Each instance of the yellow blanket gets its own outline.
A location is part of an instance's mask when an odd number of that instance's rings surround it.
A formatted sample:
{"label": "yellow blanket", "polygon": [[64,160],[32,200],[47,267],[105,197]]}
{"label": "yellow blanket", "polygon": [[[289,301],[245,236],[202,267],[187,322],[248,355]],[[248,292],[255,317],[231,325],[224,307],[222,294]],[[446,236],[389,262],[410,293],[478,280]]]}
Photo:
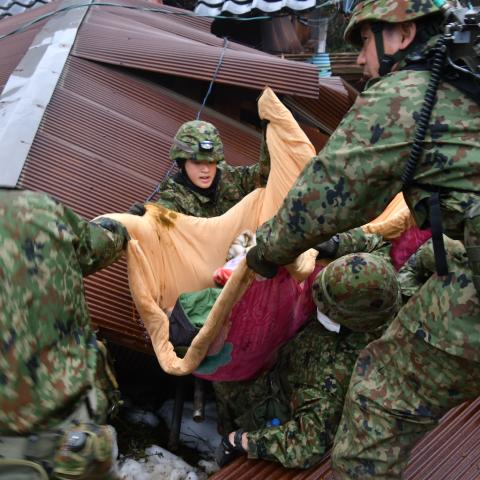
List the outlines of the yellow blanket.
{"label": "yellow blanket", "polygon": [[[146,214],[142,217],[125,214],[112,214],[108,216],[125,224],[131,236],[127,254],[130,289],[137,309],[149,335],[161,367],[170,374],[185,375],[193,372],[204,358],[228,317],[233,306],[242,296],[250,284],[254,275],[246,266],[245,261],[237,268],[220,295],[205,324],[197,335],[183,358],[177,356],[169,339],[169,322],[165,311],[172,307],[181,293],[195,291],[213,286],[212,275],[215,269],[224,264],[229,247],[237,236],[247,229],[255,231],[257,227],[274,215],[299,174],[315,153],[314,148],[289,111],[279,100],[271,89],[267,88],[258,101],[259,117],[269,121],[267,129],[267,139],[271,160],[271,170],[266,187],[255,190],[222,216],[208,219],[191,217],[168,210],[160,206],[148,205]],[[308,250],[288,270],[300,282],[314,270],[316,251]],[[404,228],[405,223],[402,219],[400,228]],[[386,228],[384,222],[379,230]]]}

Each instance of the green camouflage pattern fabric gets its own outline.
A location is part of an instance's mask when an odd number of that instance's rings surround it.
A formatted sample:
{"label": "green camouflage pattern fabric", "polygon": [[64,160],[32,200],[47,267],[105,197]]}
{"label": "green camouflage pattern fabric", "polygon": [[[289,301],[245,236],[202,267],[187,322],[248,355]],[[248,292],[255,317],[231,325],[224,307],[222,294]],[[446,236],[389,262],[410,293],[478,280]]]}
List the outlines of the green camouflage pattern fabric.
{"label": "green camouflage pattern fabric", "polygon": [[477,291],[480,295],[480,203],[475,205],[474,205],[467,211],[466,216],[464,240],[465,242],[465,247],[469,260],[469,264],[472,270],[472,278]]}
{"label": "green camouflage pattern fabric", "polygon": [[[428,432],[438,424],[439,419],[455,406],[478,397],[480,393],[480,364],[439,350],[405,328],[397,318],[382,337],[368,345],[359,355],[348,391],[342,417],[335,440],[332,456],[332,462],[336,480],[385,480],[400,480],[406,467],[412,447]],[[478,322],[480,312],[477,300],[475,308]],[[440,297],[438,303],[445,298]]]}
{"label": "green camouflage pattern fabric", "polygon": [[266,144],[265,139],[261,145],[259,162],[250,166],[232,166],[223,161],[216,166],[221,175],[217,188],[215,198],[212,199],[176,182],[172,177],[162,183],[157,203],[171,210],[196,217],[203,217],[207,218],[221,215],[227,211],[253,190],[266,185],[270,169],[270,158]]}
{"label": "green camouflage pattern fabric", "polygon": [[[407,463],[410,451],[418,440],[437,425],[439,419],[452,407],[480,395],[480,363],[476,360],[478,353],[469,351],[475,344],[475,336],[479,337],[480,302],[474,286],[464,247],[461,242],[444,237],[449,271],[448,276],[438,277],[435,271],[435,263],[431,239],[420,247],[399,272],[402,291],[411,298],[402,308],[384,336],[371,344],[360,354],[352,378],[340,426],[336,437],[332,461],[338,479],[400,479]],[[426,328],[431,324],[424,321],[426,317],[433,317],[438,323],[434,329]],[[464,337],[461,331],[468,332],[473,339]],[[448,326],[455,330],[447,336]]]}
{"label": "green camouflage pattern fabric", "polygon": [[372,234],[364,232],[362,228],[358,227],[338,235],[339,245],[335,258],[338,258],[348,254],[360,252],[366,253],[370,253],[374,252],[376,256],[380,256],[389,261],[391,260],[390,256],[391,244],[382,237],[384,236],[377,234]]}
{"label": "green camouflage pattern fabric", "polygon": [[[402,295],[408,298],[412,297],[417,292],[436,270],[432,239],[429,239],[411,256],[398,272],[398,276]],[[448,263],[454,262],[458,262],[466,264],[467,258],[465,248],[461,241],[453,240],[444,235],[444,243],[446,251]]]}
{"label": "green camouflage pattern fabric", "polygon": [[[339,422],[350,377],[357,355],[362,348],[380,335],[381,331],[369,333],[352,332],[346,335],[329,332],[316,320],[311,320],[299,334],[281,349],[275,367],[252,381],[236,382],[215,382],[214,387],[217,399],[218,416],[220,420],[219,429],[225,433],[243,427],[248,433],[248,457],[265,459],[278,462],[289,468],[308,468],[316,464],[330,447]],[[267,428],[267,421],[277,417],[283,424]]]}
{"label": "green camouflage pattern fabric", "polygon": [[[429,76],[429,72],[405,70],[389,74],[372,85],[363,92],[323,149],[304,169],[276,215],[257,230],[257,245],[260,256],[275,264],[288,264],[304,251],[328,239],[338,231],[345,231],[366,223],[380,214],[391,199],[401,188],[400,177],[409,154],[418,117]],[[453,239],[463,239],[466,209],[480,201],[480,107],[449,84],[441,83],[425,143],[425,148],[414,178],[416,183],[406,193],[406,200],[420,228],[428,226],[428,212],[427,203],[430,193],[427,189],[436,188],[446,189],[440,200],[445,233]],[[451,295],[446,302],[453,312],[464,302],[465,290],[459,287],[464,284],[454,278],[445,280],[434,276],[424,294],[414,297],[417,307],[414,315],[402,315],[401,322],[413,333],[422,331],[423,338],[439,349],[480,362],[480,323],[474,320],[467,307],[466,315],[453,315],[444,308],[435,308],[435,296],[439,291],[442,298],[447,298],[444,284],[449,285]]]}
{"label": "green camouflage pattern fabric", "polygon": [[401,304],[400,288],[395,270],[389,261],[377,255],[368,253],[354,253],[339,258],[330,263],[320,271],[312,285],[312,296],[319,311],[343,326],[355,331],[371,331],[376,329],[388,319],[393,317],[399,309]]}
{"label": "green camouflage pattern fabric", "polygon": [[441,10],[436,6],[432,0],[365,0],[357,5],[353,12],[344,34],[345,40],[357,45],[361,44],[359,29],[362,22],[377,22],[398,23],[406,21],[411,21],[430,14],[439,13]]}
{"label": "green camouflage pattern fabric", "polygon": [[45,194],[18,190],[0,190],[0,274],[1,278],[0,301],[2,339],[0,346],[0,435],[22,434],[54,428],[75,409],[91,386],[96,368],[97,349],[95,333],[92,329],[84,293],[83,276],[93,273],[117,260],[122,254],[128,235],[123,226],[109,219],[109,230],[83,220],[73,212]]}
{"label": "green camouflage pattern fabric", "polygon": [[[170,158],[172,161],[181,160],[205,161],[218,163],[224,159],[223,145],[217,128],[212,124],[206,121],[194,120],[185,123],[180,127],[175,136],[170,152]],[[202,149],[202,142],[209,142],[206,149]]]}

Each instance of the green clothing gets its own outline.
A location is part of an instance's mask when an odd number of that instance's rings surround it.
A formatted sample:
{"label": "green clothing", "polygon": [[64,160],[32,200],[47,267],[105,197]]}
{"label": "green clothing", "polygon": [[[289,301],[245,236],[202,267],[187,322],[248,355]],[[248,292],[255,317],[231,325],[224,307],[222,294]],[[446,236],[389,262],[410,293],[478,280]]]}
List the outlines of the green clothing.
{"label": "green clothing", "polygon": [[391,244],[383,238],[383,236],[379,234],[372,234],[364,232],[361,227],[358,227],[343,233],[338,234],[339,244],[335,257],[338,258],[351,253],[375,253],[375,255],[380,256],[389,261],[391,260],[390,256]]}
{"label": "green clothing", "polygon": [[88,275],[112,263],[121,256],[128,236],[124,226],[109,220],[109,230],[83,220],[73,212],[45,194],[19,190],[0,190],[0,275],[2,280],[0,290],[0,323],[2,334],[0,346],[0,434],[6,435],[23,434],[53,428],[60,423],[74,410],[91,386],[96,368],[97,347],[95,334],[92,328],[84,293],[83,275]]}
{"label": "green clothing", "polygon": [[[480,318],[479,300],[473,285],[471,271],[466,262],[449,260],[450,275],[439,277],[435,272],[398,314],[394,322],[395,329],[406,331],[405,341],[393,340],[388,335],[375,342],[367,361],[358,364],[351,383],[341,425],[335,438],[332,466],[338,479],[398,479],[414,444],[448,409],[468,398],[480,395],[478,372],[480,361]],[[287,264],[301,252],[329,238],[337,232],[363,224],[376,217],[402,187],[401,175],[409,155],[430,76],[430,72],[402,70],[389,74],[373,83],[363,92],[324,148],[303,171],[276,216],[257,231],[258,254],[266,260],[279,264]],[[432,190],[441,189],[440,205],[444,230],[449,237],[462,240],[466,211],[480,200],[480,106],[449,84],[441,82],[412,186],[404,194],[419,227],[428,226],[428,200]],[[462,370],[458,381],[449,372],[443,373],[446,358]],[[399,345],[387,368],[383,353],[390,344]],[[427,423],[422,423],[430,411],[434,412]]]}
{"label": "green clothing", "polygon": [[[350,377],[357,355],[362,348],[380,335],[381,331],[374,333],[358,333],[338,334],[328,331],[316,320],[311,320],[300,333],[280,350],[278,360],[274,368],[252,381],[238,382],[218,382],[214,384],[221,431],[225,433],[241,427],[248,432],[248,458],[261,458],[276,461],[289,468],[308,468],[318,462],[330,447],[339,422]],[[277,417],[282,422],[280,426],[267,427],[267,421]]]}
{"label": "green clothing", "polygon": [[234,167],[224,162],[217,163],[217,168],[221,173],[214,200],[174,181],[173,177],[169,178],[162,184],[157,202],[168,209],[188,215],[207,218],[221,215],[230,209],[249,193],[255,189],[266,185],[270,168],[270,159],[266,147],[262,145],[260,161],[252,166],[244,166]]}
{"label": "green clothing", "polygon": [[[400,177],[409,154],[418,115],[422,105],[430,72],[405,70],[390,74],[373,84],[363,92],[324,148],[306,167],[289,193],[282,207],[277,214],[257,231],[258,252],[266,260],[279,264],[287,264],[303,251],[328,239],[338,231],[344,231],[367,222],[381,213],[393,195],[401,189]],[[420,227],[426,224],[428,217],[426,201],[431,194],[426,188],[449,188],[440,198],[445,233],[456,240],[463,237],[464,215],[468,206],[480,200],[480,106],[449,84],[441,83],[426,139],[424,152],[415,174],[415,184],[406,193],[406,199]],[[400,318],[405,327],[415,334],[421,335],[434,346],[450,353],[480,362],[480,323],[467,315],[452,315],[442,309],[433,311],[428,308],[415,310],[415,315],[404,315]],[[452,298],[448,303],[455,310],[456,299]],[[438,290],[444,280],[437,278]],[[431,302],[431,297],[423,297],[427,304]]]}
{"label": "green clothing", "polygon": [[[368,343],[379,337],[399,307],[399,287],[396,274],[391,265],[385,258],[389,244],[379,235],[364,234],[362,230],[339,234],[342,251],[368,249],[373,253],[353,253],[339,258],[320,271],[312,285],[312,296],[317,308],[331,320],[343,326],[339,334],[329,331],[316,319],[309,322],[304,329],[279,351],[278,360],[273,368],[252,381],[240,382],[221,382],[214,384],[220,428],[224,433],[240,428],[248,432],[248,457],[277,461],[289,468],[308,468],[318,462],[330,447],[339,422],[350,377],[357,355]],[[371,317],[381,317],[383,325],[368,332],[350,331],[346,326],[365,323]],[[319,285],[322,274],[333,266],[336,273],[327,275],[325,284]],[[277,418],[283,423],[279,426],[266,427],[267,421]],[[367,284],[368,294],[364,293]]]}
{"label": "green clothing", "polygon": [[[405,297],[410,297],[417,293],[423,285],[436,271],[432,240],[430,238],[414,253],[400,269],[398,273],[402,294]],[[466,266],[467,259],[465,249],[463,245],[460,241],[452,240],[448,237],[444,236],[444,241],[447,257],[447,261],[451,262],[454,261],[464,262]]]}
{"label": "green clothing", "polygon": [[[407,330],[397,318],[380,339],[371,343],[360,354],[353,372],[340,424],[337,431],[332,457],[332,462],[337,480],[400,480],[407,465],[411,449],[423,436],[437,426],[439,419],[452,408],[464,402],[477,398],[480,394],[480,364],[439,350]],[[476,309],[480,316],[480,310],[477,302]]]}

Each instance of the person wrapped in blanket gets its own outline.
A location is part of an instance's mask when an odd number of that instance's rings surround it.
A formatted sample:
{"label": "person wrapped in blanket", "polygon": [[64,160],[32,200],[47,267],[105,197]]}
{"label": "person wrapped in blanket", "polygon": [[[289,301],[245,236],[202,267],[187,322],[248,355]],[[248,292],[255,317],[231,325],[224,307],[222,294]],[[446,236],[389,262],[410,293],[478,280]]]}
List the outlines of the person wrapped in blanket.
{"label": "person wrapped in blanket", "polygon": [[319,257],[336,259],[320,271],[312,287],[312,292],[318,312],[296,336],[279,350],[277,361],[273,368],[253,380],[238,382],[215,382],[220,434],[225,434],[216,452],[217,463],[222,467],[240,455],[247,453],[248,457],[276,461],[289,468],[308,468],[318,463],[331,445],[341,417],[345,396],[353,368],[359,352],[370,342],[380,337],[401,306],[401,291],[396,272],[390,262],[390,244],[379,235],[366,234],[359,228],[335,236],[317,247]]}

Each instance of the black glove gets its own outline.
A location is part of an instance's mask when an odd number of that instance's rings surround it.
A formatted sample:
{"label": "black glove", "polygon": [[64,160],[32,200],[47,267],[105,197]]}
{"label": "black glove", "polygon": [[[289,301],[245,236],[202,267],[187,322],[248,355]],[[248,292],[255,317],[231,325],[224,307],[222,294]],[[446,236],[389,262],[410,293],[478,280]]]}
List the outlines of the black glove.
{"label": "black glove", "polygon": [[253,270],[260,275],[266,278],[273,278],[277,273],[278,269],[278,265],[261,258],[257,247],[255,244],[247,253],[246,258],[246,262],[249,268]]}
{"label": "black glove", "polygon": [[242,435],[244,432],[241,428],[235,432],[234,437],[234,444],[230,443],[228,434],[222,437],[221,442],[217,448],[215,454],[215,459],[218,465],[222,467],[226,465],[234,460],[243,454],[246,453],[241,444]]}
{"label": "black glove", "polygon": [[107,217],[98,217],[100,218],[92,219],[90,223],[98,225],[116,235],[124,235],[124,246],[126,246],[126,243],[130,240],[130,236],[126,228],[120,223],[114,220]]}
{"label": "black glove", "polygon": [[135,215],[142,216],[145,214],[146,210],[146,209],[143,203],[137,202],[136,202],[129,208],[128,213]]}
{"label": "black glove", "polygon": [[317,258],[322,258],[335,259],[339,248],[339,240],[340,240],[338,235],[335,235],[328,240],[314,247],[318,252]]}

